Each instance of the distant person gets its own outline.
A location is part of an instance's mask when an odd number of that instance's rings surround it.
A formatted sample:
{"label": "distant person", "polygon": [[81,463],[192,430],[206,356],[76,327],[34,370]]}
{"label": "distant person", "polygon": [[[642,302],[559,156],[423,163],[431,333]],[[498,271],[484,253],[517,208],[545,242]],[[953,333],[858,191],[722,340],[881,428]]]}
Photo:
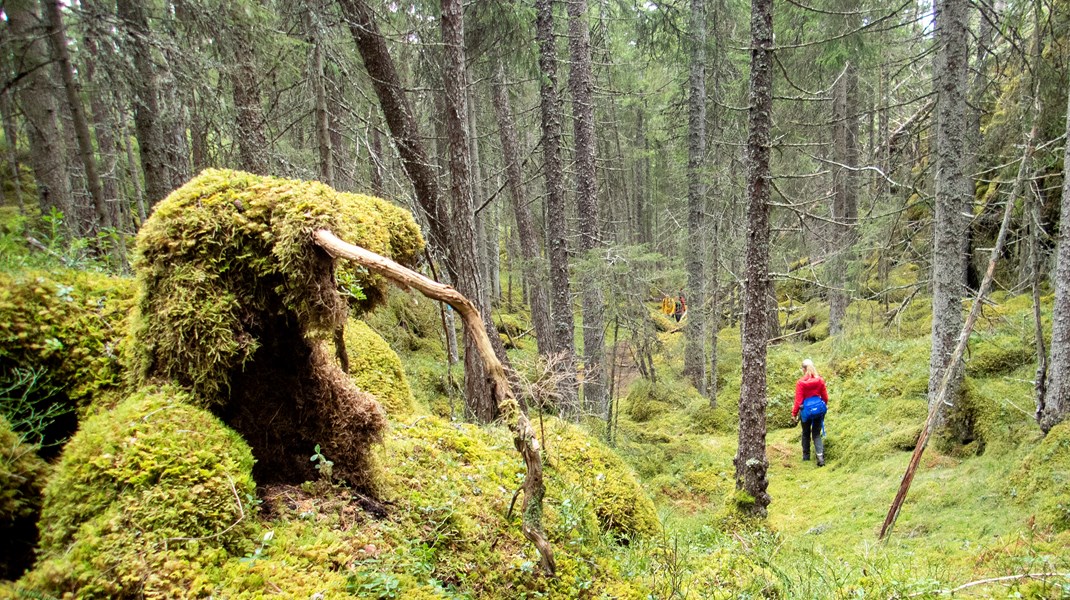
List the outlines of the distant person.
{"label": "distant person", "polygon": [[681,294],[677,299],[675,303],[674,317],[676,322],[680,322],[686,313],[687,310],[685,297]]}
{"label": "distant person", "polygon": [[817,466],[824,467],[824,451],[822,435],[824,418],[827,411],[828,396],[825,381],[818,373],[813,363],[809,358],[802,361],[803,376],[797,381],[795,391],[795,400],[792,411],[793,419],[801,419],[802,425],[802,439],[803,461],[810,461],[810,442],[812,438],[817,458]]}

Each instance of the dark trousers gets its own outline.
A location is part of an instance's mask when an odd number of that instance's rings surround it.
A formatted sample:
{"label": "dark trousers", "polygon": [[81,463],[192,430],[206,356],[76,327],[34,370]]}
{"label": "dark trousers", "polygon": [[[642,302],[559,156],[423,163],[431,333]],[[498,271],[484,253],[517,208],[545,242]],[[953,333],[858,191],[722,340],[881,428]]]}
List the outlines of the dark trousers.
{"label": "dark trousers", "polygon": [[816,452],[819,456],[823,456],[824,449],[821,434],[823,425],[824,415],[820,415],[802,423],[802,435],[801,440],[804,460],[808,460],[810,456],[810,441],[813,440],[814,447]]}

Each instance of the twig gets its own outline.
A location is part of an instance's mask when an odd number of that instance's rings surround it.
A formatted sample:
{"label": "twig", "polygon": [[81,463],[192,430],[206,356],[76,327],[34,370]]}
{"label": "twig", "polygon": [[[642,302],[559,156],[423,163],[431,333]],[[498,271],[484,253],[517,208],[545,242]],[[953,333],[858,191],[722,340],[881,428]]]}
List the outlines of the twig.
{"label": "twig", "polygon": [[1070,573],[1066,573],[1049,572],[1047,573],[1034,573],[1004,576],[990,578],[973,581],[966,583],[954,588],[941,590],[918,592],[902,597],[907,598],[936,594],[952,594],[973,587],[1006,581],[1026,579],[1036,579],[1057,578],[1070,579]]}

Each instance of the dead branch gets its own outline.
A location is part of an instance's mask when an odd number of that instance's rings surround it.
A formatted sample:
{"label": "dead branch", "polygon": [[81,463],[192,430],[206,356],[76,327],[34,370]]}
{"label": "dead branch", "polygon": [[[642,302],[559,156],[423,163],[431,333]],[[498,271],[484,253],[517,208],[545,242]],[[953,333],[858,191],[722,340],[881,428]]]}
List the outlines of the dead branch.
{"label": "dead branch", "polygon": [[973,581],[961,585],[954,588],[934,591],[917,592],[903,597],[908,598],[929,595],[952,595],[960,591],[973,587],[1007,581],[1013,581],[1025,579],[1038,579],[1057,578],[1070,579],[1070,573],[1047,572],[1049,573],[1033,573],[995,577]]}
{"label": "dead branch", "polygon": [[545,489],[539,443],[530,421],[517,402],[503,366],[496,356],[479,311],[472,302],[453,288],[434,281],[391,260],[368,250],[341,240],[328,230],[318,230],[312,233],[313,242],[335,257],[351,260],[378,274],[382,275],[403,287],[412,287],[429,297],[449,304],[461,315],[463,324],[475,343],[491,383],[491,390],[501,415],[513,434],[514,444],[525,462],[526,472],[523,484],[524,500],[522,507],[522,530],[525,537],[535,545],[539,553],[542,570],[549,575],[554,575],[556,567],[552,549],[542,531],[541,518]]}

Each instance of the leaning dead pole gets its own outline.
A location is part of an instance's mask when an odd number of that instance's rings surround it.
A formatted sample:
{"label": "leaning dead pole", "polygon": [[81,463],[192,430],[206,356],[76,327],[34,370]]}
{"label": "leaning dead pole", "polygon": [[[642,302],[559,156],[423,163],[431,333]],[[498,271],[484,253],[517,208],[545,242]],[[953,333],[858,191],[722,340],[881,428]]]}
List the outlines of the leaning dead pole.
{"label": "leaning dead pole", "polygon": [[542,530],[542,505],[545,489],[538,439],[528,417],[520,408],[509,383],[503,366],[496,356],[478,310],[471,301],[451,287],[437,282],[380,255],[342,240],[327,229],[319,229],[312,233],[313,241],[333,257],[351,260],[405,288],[414,288],[429,297],[446,303],[458,311],[469,334],[473,336],[491,383],[492,394],[502,417],[512,432],[515,446],[522,456],[526,466],[526,472],[522,487],[524,494],[522,509],[522,530],[525,537],[535,545],[540,555],[540,564],[546,574],[554,575],[556,568],[553,552]]}
{"label": "leaning dead pole", "polygon": [[1021,191],[1022,183],[1026,174],[1025,170],[1031,156],[1037,130],[1035,126],[1027,139],[1026,149],[1022,158],[1018,174],[1006,203],[1000,229],[995,244],[992,248],[988,265],[970,312],[960,332],[956,345],[945,370],[935,398],[929,407],[929,411],[907,468],[881,528],[879,539],[884,541],[890,534],[902,507],[942,406],[945,402],[951,379],[958,363],[962,358],[985,298],[991,287],[997,262],[1005,243],[1014,206]]}

